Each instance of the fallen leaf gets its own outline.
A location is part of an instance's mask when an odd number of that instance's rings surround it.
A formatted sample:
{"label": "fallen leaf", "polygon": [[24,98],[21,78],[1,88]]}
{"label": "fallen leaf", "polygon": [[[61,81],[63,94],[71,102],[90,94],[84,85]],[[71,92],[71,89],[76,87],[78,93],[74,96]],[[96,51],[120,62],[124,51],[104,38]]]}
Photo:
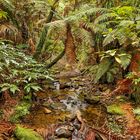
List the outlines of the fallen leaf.
{"label": "fallen leaf", "polygon": [[46,114],[50,114],[52,111],[46,108],[44,108],[44,113]]}

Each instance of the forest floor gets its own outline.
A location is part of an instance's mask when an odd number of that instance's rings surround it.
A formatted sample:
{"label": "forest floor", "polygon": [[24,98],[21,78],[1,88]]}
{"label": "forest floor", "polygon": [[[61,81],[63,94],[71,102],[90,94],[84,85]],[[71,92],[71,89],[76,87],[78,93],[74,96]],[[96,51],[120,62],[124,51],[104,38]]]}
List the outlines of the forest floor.
{"label": "forest floor", "polygon": [[0,123],[0,140],[4,140],[8,139],[15,140],[14,131],[17,123],[25,127],[30,128],[37,132],[46,140],[140,140],[140,106],[135,104],[126,96],[106,97],[115,89],[115,85],[101,84],[96,85],[92,82],[88,76],[77,76],[75,77],[63,78],[59,78],[60,85],[60,89],[55,87],[51,84],[44,88],[43,92],[38,92],[36,101],[33,101],[28,113],[22,117],[19,122],[11,122],[10,120],[13,113],[14,115],[14,107],[21,102],[17,97],[13,98],[7,97],[6,102],[1,101],[0,107],[2,111],[0,113],[1,118]]}

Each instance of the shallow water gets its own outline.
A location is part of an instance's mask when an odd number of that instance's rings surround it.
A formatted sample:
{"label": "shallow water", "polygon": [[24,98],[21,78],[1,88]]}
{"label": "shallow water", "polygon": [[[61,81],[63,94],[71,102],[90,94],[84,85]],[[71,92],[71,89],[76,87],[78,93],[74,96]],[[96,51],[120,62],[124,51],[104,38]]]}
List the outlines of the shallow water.
{"label": "shallow water", "polygon": [[[38,95],[39,99],[39,103],[33,107],[30,114],[25,117],[23,121],[24,123],[29,125],[29,124],[36,127],[46,127],[53,124],[59,124],[67,122],[68,119],[73,117],[78,109],[81,113],[82,117],[88,125],[93,126],[99,127],[103,125],[104,125],[106,116],[104,107],[101,105],[90,105],[86,103],[76,91],[62,90],[50,90],[45,93],[39,93]],[[50,111],[50,113],[45,113],[45,108],[49,109]]]}

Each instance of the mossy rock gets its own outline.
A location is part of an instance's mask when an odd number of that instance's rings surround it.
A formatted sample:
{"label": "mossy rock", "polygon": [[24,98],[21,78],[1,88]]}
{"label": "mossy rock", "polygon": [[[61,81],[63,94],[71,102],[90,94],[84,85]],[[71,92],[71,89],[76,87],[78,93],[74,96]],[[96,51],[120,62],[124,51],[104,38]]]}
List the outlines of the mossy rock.
{"label": "mossy rock", "polygon": [[31,129],[20,127],[22,126],[17,125],[17,126],[14,132],[15,135],[18,140],[43,140],[43,138],[36,132]]}
{"label": "mossy rock", "polygon": [[85,99],[86,102],[90,104],[95,104],[99,103],[100,99],[100,96],[86,96]]}
{"label": "mossy rock", "polygon": [[123,115],[124,113],[120,106],[116,104],[112,104],[114,105],[107,106],[107,112],[114,115]]}

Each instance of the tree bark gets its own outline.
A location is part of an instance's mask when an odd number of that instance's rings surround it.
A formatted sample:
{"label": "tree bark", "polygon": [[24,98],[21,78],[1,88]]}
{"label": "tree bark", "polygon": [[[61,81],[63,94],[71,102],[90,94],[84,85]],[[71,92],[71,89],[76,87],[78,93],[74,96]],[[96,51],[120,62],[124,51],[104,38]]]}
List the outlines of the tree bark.
{"label": "tree bark", "polygon": [[65,54],[65,50],[63,50],[51,63],[46,66],[47,69],[51,68],[51,67],[57,63],[64,55]]}
{"label": "tree bark", "polygon": [[[34,57],[36,58],[40,55],[44,44],[46,40],[46,35],[47,37],[49,27],[48,26],[44,26],[44,27],[40,36],[40,39],[38,44],[36,48],[36,53],[35,51]],[[56,5],[59,0],[55,0],[55,1],[52,7],[51,8],[50,12],[47,19],[46,23],[48,23],[52,21],[54,13],[56,6]]]}

